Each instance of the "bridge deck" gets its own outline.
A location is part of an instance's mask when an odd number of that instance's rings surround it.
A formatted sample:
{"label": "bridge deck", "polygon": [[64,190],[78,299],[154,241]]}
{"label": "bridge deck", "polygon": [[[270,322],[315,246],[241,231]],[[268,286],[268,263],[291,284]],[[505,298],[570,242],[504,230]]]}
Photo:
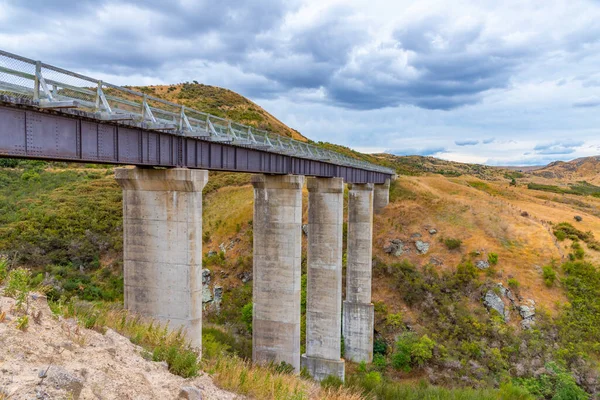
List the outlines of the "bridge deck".
{"label": "bridge deck", "polygon": [[7,157],[63,161],[161,167],[182,167],[212,170],[273,174],[292,174],[323,177],[342,177],[347,183],[384,183],[392,174],[336,164],[324,161],[308,159],[265,151],[259,149],[208,140],[204,137],[186,137],[156,130],[127,126],[115,121],[98,121],[95,114],[77,110],[44,110],[34,106],[31,102],[0,95],[0,157]]}

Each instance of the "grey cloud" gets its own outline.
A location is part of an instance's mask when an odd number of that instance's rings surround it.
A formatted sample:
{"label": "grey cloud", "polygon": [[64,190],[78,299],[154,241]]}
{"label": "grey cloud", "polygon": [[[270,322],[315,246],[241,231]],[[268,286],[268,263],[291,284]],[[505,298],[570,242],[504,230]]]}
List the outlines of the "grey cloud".
{"label": "grey cloud", "polygon": [[473,146],[479,144],[479,140],[458,140],[454,143],[458,146]]}
{"label": "grey cloud", "polygon": [[[37,51],[42,54],[30,54],[36,59],[52,53],[52,58],[70,67],[106,69],[111,68],[111,73],[148,74],[163,68],[174,61],[180,64],[191,61],[204,60],[212,62],[226,62],[234,66],[245,60],[248,52],[255,47],[259,36],[279,26],[287,14],[299,6],[297,1],[284,2],[277,0],[269,0],[258,2],[247,2],[243,0],[229,0],[220,2],[201,0],[193,2],[176,0],[169,2],[154,0],[141,2],[133,0],[109,0],[70,2],[63,0],[56,2],[34,0],[34,6],[13,0],[9,2],[11,13],[3,29],[17,29],[23,26],[22,20],[35,20],[39,22],[38,29],[47,31],[50,38],[50,45],[55,39],[55,46],[37,44]],[[76,25],[88,19],[95,29],[88,30]],[[109,10],[114,13],[115,19],[98,20]],[[125,23],[118,18],[127,11],[133,16]],[[62,26],[58,29],[55,23],[59,16]],[[38,18],[41,12],[50,18]],[[22,31],[32,32],[29,26]],[[32,42],[31,47],[36,48],[36,44]]]}
{"label": "grey cloud", "polygon": [[575,149],[571,148],[550,148],[548,149],[547,149],[536,151],[536,154],[552,155],[571,154],[575,152]]}
{"label": "grey cloud", "polygon": [[545,143],[539,144],[534,147],[535,154],[550,155],[562,155],[571,154],[575,152],[577,147],[581,146],[585,143],[584,141],[570,140],[566,140],[564,141],[556,141]]}
{"label": "grey cloud", "polygon": [[[403,104],[411,104],[422,108],[448,110],[479,102],[486,91],[507,86],[514,69],[538,51],[521,45],[509,45],[502,42],[481,39],[482,25],[455,31],[448,29],[441,18],[429,18],[398,30],[395,35],[395,41],[384,44],[368,53],[354,58],[351,66],[340,69],[333,77],[327,89],[332,100],[346,107],[361,109],[372,109]],[[436,45],[434,41],[443,41],[443,46]]]}
{"label": "grey cloud", "polygon": [[388,153],[401,156],[410,155],[429,156],[434,155],[440,153],[446,152],[446,148],[439,146],[431,146],[433,147],[417,148],[410,148],[391,150],[385,150],[386,153]]}
{"label": "grey cloud", "polygon": [[[167,75],[176,79],[204,81],[204,76],[190,75],[181,65],[204,63],[217,70],[225,65],[257,79],[223,77],[211,84],[227,83],[229,87],[251,97],[264,99],[290,95],[299,90],[314,90],[324,93],[323,102],[349,109],[370,110],[405,105],[434,110],[450,110],[479,103],[490,90],[509,87],[516,71],[554,46],[563,46],[567,52],[581,51],[581,46],[569,45],[570,40],[587,45],[597,42],[598,25],[594,22],[576,29],[562,41],[553,42],[538,35],[522,41],[512,41],[493,37],[482,21],[465,27],[442,15],[425,17],[395,28],[392,37],[381,42],[368,25],[360,23],[359,12],[348,5],[328,7],[308,21],[290,27],[286,19],[301,8],[300,0],[270,0],[250,2],[243,0],[175,0],[167,3],[161,0],[83,0],[29,1],[5,0],[8,15],[2,22],[2,32],[31,33],[30,25],[22,21],[36,21],[39,32],[47,32],[48,40],[26,41],[24,46],[19,45],[25,56],[42,59],[68,68],[101,71],[114,75],[155,77]],[[119,15],[97,22],[110,9],[116,13],[134,10],[130,20]],[[592,107],[600,104],[575,102],[573,107]],[[90,30],[76,24],[89,23]]]}
{"label": "grey cloud", "polygon": [[559,147],[570,148],[582,146],[585,142],[584,141],[576,140],[565,140],[563,141],[554,141],[546,143],[539,144],[534,147],[534,150],[544,150],[549,149],[555,147]]}
{"label": "grey cloud", "polygon": [[482,140],[483,145],[484,144],[489,144],[495,142],[495,138],[493,136],[492,138],[489,138]]}
{"label": "grey cloud", "polygon": [[577,108],[582,108],[595,107],[600,106],[600,97],[594,97],[590,98],[584,99],[574,102],[573,106]]}

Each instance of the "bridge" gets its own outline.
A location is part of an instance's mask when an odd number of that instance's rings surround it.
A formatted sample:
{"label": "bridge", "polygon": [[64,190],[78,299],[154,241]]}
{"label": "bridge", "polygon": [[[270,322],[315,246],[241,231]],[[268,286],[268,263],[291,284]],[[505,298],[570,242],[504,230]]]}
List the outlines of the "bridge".
{"label": "bridge", "polygon": [[[299,371],[302,364],[317,380],[332,375],[344,378],[345,365],[341,353],[341,334],[345,345],[344,358],[357,362],[373,360],[373,306],[371,302],[371,274],[373,215],[388,204],[390,180],[395,171],[307,143],[241,124],[123,87],[117,86],[57,67],[0,50],[0,157],[125,165],[134,167],[115,169],[115,177],[123,189],[124,233],[124,296],[127,309],[185,329],[193,346],[202,350],[202,189],[207,184],[209,170],[254,173],[253,263],[253,360],[258,363],[286,362]],[[306,322],[306,354],[300,354],[300,311],[302,192],[305,181],[308,191],[308,272]],[[346,298],[342,305],[342,226],[345,183],[349,188],[346,287]]]}

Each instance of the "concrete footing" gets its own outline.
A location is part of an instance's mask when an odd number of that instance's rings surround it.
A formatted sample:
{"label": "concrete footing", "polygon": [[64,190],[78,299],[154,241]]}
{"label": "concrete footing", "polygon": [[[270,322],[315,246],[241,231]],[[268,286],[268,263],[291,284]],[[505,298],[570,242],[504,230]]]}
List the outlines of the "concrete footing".
{"label": "concrete footing", "polygon": [[308,178],[307,183],[308,193],[308,235],[307,258],[307,295],[306,318],[306,354],[302,356],[302,364],[315,379],[321,380],[332,374],[344,380],[344,362],[341,358],[341,317],[342,285],[343,201],[344,183],[342,178]]}
{"label": "concrete footing", "polygon": [[345,348],[344,358],[357,362],[371,362],[373,351],[373,306],[371,302],[372,264],[373,205],[373,184],[349,184],[348,210],[347,268],[346,273],[346,300],[343,307],[343,332]]}
{"label": "concrete footing", "polygon": [[373,206],[374,212],[379,213],[389,204],[389,198],[390,180],[388,179],[382,184],[374,184],[374,193]]}
{"label": "concrete footing", "polygon": [[251,180],[254,187],[253,254],[253,361],[257,363],[279,363],[284,362],[291,365],[299,372],[300,368],[300,315],[302,192],[304,177],[292,175],[254,175]]}
{"label": "concrete footing", "polygon": [[322,381],[329,376],[334,376],[339,378],[344,382],[345,372],[345,361],[342,359],[334,360],[308,356],[303,353],[301,361],[302,367],[305,368],[312,378],[318,381]]}
{"label": "concrete footing", "polygon": [[152,317],[174,328],[184,327],[191,345],[201,350],[202,340],[202,190],[208,179],[208,171],[176,168],[159,170],[135,168],[131,169],[121,168],[115,170],[116,179],[123,189],[124,295],[125,307],[131,311]]}
{"label": "concrete footing", "polygon": [[368,363],[372,362],[373,354],[374,311],[374,304],[357,303],[344,301],[343,325],[344,333],[344,344],[345,348],[344,352],[345,358],[356,362],[360,362],[364,361]]}

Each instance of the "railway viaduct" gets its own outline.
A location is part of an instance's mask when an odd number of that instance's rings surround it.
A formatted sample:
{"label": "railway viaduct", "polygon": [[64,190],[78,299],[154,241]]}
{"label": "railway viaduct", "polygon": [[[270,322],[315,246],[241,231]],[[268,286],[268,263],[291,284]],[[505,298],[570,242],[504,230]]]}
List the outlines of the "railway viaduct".
{"label": "railway viaduct", "polygon": [[[372,360],[374,310],[371,301],[371,277],[373,214],[388,205],[390,180],[395,171],[350,158],[322,148],[248,127],[195,110],[0,50],[0,157],[125,165],[115,170],[115,176],[123,191],[124,267],[124,296],[126,309],[169,323],[172,328],[184,328],[192,345],[201,350],[202,336],[202,191],[208,180],[208,170],[253,173],[254,201],[253,232],[253,361],[259,363],[289,363],[297,372],[303,366],[318,381],[332,374],[344,379],[344,358],[356,362]],[[305,184],[308,190],[308,274],[306,320],[306,354],[300,354],[300,325],[302,190]],[[344,189],[348,184],[348,225],[345,299],[342,303],[342,237]],[[345,347],[343,359],[341,353],[342,334]]]}

